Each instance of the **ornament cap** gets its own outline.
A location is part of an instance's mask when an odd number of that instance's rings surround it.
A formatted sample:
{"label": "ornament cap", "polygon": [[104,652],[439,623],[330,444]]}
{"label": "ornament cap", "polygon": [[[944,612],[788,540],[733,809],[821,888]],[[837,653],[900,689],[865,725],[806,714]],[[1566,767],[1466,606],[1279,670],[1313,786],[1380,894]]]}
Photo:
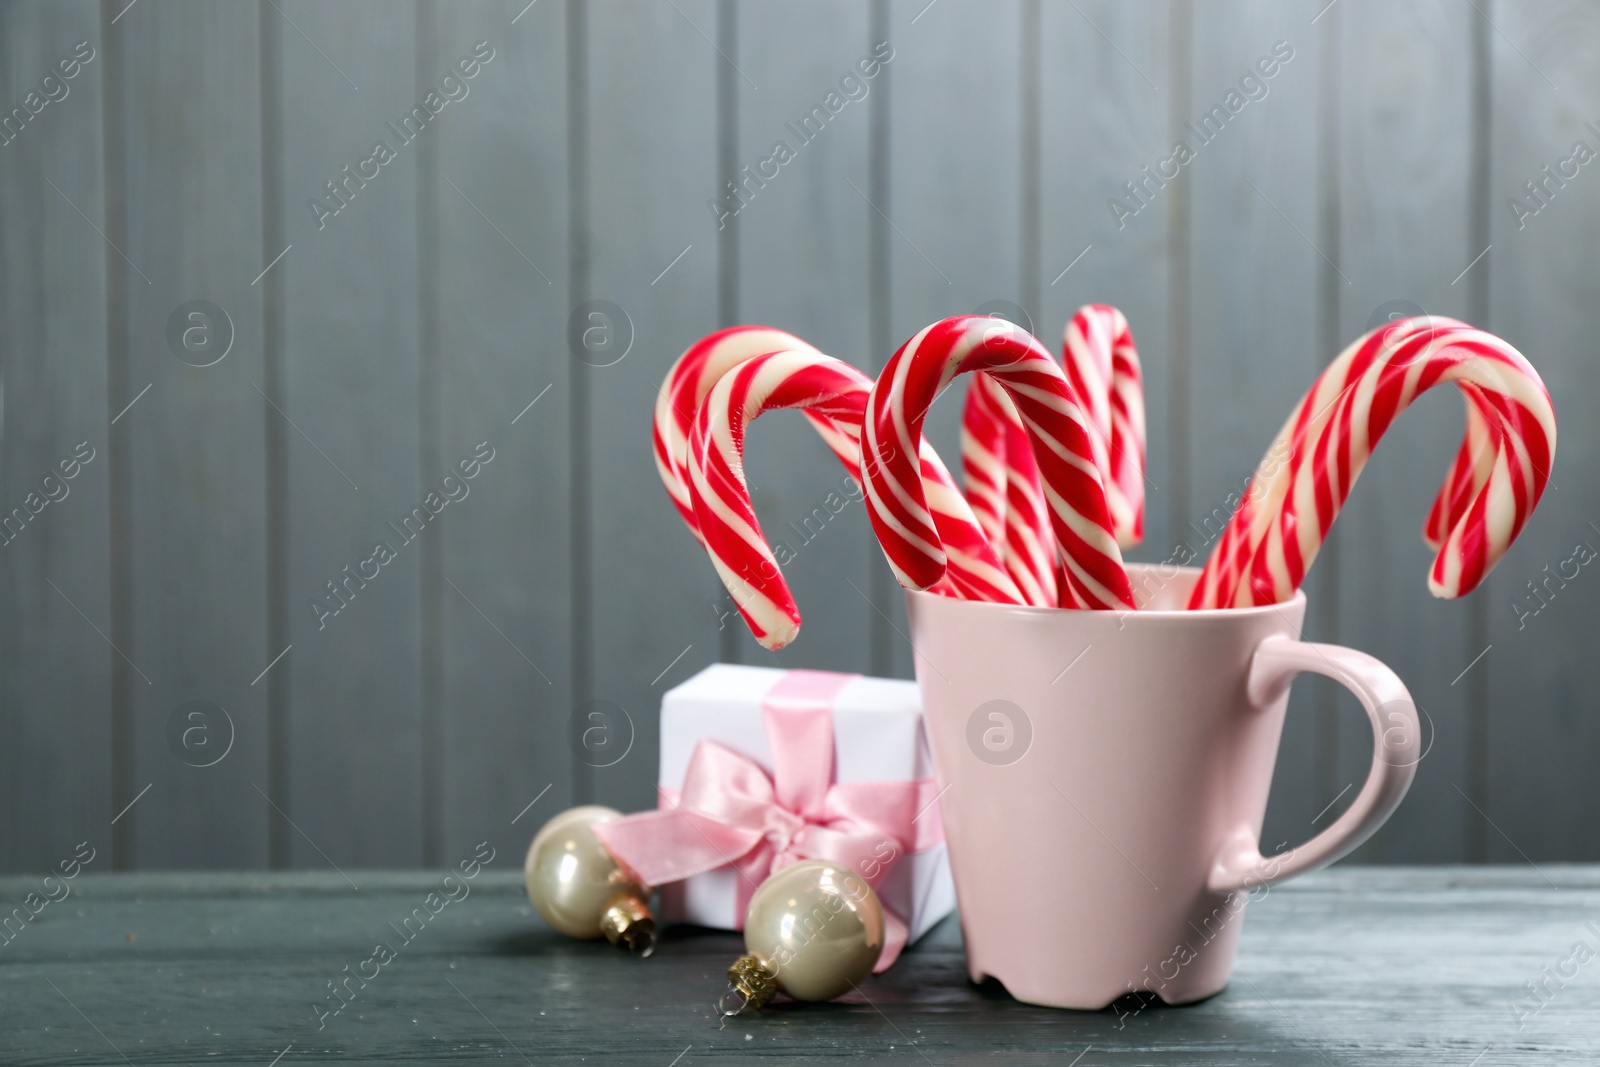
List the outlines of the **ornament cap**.
{"label": "ornament cap", "polygon": [[758,1011],[770,1001],[778,990],[777,973],[767,962],[752,953],[738,958],[729,968],[727,974],[730,988],[719,1001],[718,1011],[725,1016],[733,1016],[748,1011]]}
{"label": "ornament cap", "polygon": [[658,941],[655,923],[646,902],[632,892],[624,891],[616,894],[606,903],[600,919],[600,929],[609,942],[641,958],[647,958],[654,954]]}

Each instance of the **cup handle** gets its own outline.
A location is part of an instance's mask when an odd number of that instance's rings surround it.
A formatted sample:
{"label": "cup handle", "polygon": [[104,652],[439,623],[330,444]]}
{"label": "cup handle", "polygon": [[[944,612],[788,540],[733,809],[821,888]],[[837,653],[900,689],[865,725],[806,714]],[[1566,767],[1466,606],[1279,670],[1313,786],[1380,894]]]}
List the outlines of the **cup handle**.
{"label": "cup handle", "polygon": [[1366,782],[1349,808],[1325,830],[1288,853],[1265,858],[1260,854],[1258,835],[1247,826],[1236,827],[1221,847],[1208,876],[1208,890],[1220,894],[1273,885],[1333,863],[1360,845],[1389,818],[1409,788],[1419,759],[1420,727],[1414,703],[1400,678],[1383,663],[1364,653],[1340,646],[1302,642],[1280,635],[1264,638],[1254,654],[1246,688],[1254,709],[1263,709],[1282,696],[1295,676],[1308,671],[1326,676],[1349,688],[1366,710],[1374,733],[1374,754]]}

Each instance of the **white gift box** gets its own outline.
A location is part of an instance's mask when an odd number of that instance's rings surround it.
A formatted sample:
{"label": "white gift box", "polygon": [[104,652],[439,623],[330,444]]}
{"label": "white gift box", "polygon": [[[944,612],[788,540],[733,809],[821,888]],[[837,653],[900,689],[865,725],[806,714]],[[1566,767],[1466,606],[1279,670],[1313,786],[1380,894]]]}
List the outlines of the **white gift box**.
{"label": "white gift box", "polygon": [[[675,794],[681,791],[694,749],[701,740],[716,741],[752,759],[771,775],[774,761],[762,713],[764,698],[788,672],[778,669],[716,663],[664,694],[661,712],[659,785]],[[836,783],[932,779],[933,765],[922,722],[920,693],[914,682],[855,676],[845,683],[832,702]],[[956,907],[945,844],[940,844],[901,856],[876,887],[883,904],[907,922],[910,944]],[[736,874],[729,866],[660,887],[663,919],[731,930],[743,925],[736,913]],[[937,818],[937,811],[929,811],[919,819]]]}

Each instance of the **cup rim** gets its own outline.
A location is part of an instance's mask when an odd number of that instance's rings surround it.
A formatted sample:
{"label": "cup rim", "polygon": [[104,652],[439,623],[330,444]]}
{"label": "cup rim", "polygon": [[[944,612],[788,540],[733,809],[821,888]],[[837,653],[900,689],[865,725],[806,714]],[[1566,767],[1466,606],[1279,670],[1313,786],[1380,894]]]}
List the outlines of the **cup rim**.
{"label": "cup rim", "polygon": [[[1183,618],[1197,620],[1224,618],[1244,621],[1251,618],[1280,613],[1287,609],[1303,608],[1308,598],[1302,587],[1288,600],[1270,604],[1242,607],[1191,609],[1139,609],[1131,612],[1116,610],[1085,613],[1083,609],[1010,604],[988,601],[962,600],[923,590],[905,589],[909,598],[924,598],[946,604],[962,605],[959,609],[988,610],[1043,617],[1060,617],[1067,615],[1135,616],[1140,618],[1163,619]],[[1176,566],[1177,574],[1162,581],[1186,580],[1191,588],[1201,573],[1200,567]],[[1174,566],[1169,563],[1125,563],[1131,577],[1137,572],[1149,572]]]}

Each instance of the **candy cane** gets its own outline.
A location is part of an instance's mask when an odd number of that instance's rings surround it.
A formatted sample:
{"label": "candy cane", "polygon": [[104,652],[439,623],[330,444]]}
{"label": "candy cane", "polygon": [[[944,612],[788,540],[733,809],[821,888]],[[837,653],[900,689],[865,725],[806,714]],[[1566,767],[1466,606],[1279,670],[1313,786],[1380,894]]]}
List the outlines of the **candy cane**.
{"label": "candy cane", "polygon": [[[1119,547],[1130,548],[1142,539],[1144,500],[1145,418],[1140,359],[1125,317],[1113,306],[1100,304],[1081,307],[1070,319],[1063,333],[1063,364],[1096,433],[1096,462],[1102,471]],[[1025,447],[1008,449],[1007,442],[1026,435],[1003,389],[988,376],[979,374],[969,390],[964,410],[962,433],[964,485],[981,519],[1004,471],[1007,508],[999,511],[1007,566],[1030,604],[1037,604],[1073,606],[1070,584],[1059,581],[1048,514],[1036,470],[1030,473],[1031,451]]]}
{"label": "candy cane", "polygon": [[[653,426],[653,451],[659,475],[687,527],[699,538],[700,534],[688,491],[686,455],[690,430],[699,407],[718,379],[733,367],[757,355],[782,350],[815,350],[806,342],[783,331],[761,326],[736,326],[714,332],[689,347],[670,368],[656,399]],[[825,426],[818,429],[826,434]]]}
{"label": "candy cane", "polygon": [[1474,589],[1514,542],[1543,494],[1554,457],[1557,429],[1548,393],[1536,371],[1521,353],[1499,338],[1451,319],[1423,317],[1383,326],[1349,346],[1324,372],[1285,425],[1208,564],[1190,601],[1193,608],[1282,602],[1294,594],[1382,434],[1419,394],[1444,382],[1455,382],[1470,408],[1466,437],[1438,495],[1423,532],[1437,554],[1428,579],[1433,595],[1453,599]]}
{"label": "candy cane", "polygon": [[902,586],[925,589],[944,575],[949,557],[930,516],[914,456],[928,407],[943,387],[959,373],[985,371],[1003,384],[1025,427],[1050,509],[1052,526],[1065,558],[1067,579],[1078,602],[1096,608],[1134,608],[1132,592],[1116,541],[1104,485],[1096,465],[1092,429],[1063,371],[1035,339],[1006,321],[976,316],[947,319],[924,329],[896,352],[873,387],[862,435],[867,507],[888,560]]}
{"label": "candy cane", "polygon": [[1117,308],[1102,303],[1082,306],[1068,322],[1063,335],[1063,363],[1069,381],[1074,385],[1105,454],[1102,469],[1118,545],[1126,550],[1142,540],[1144,511],[1144,477],[1146,434],[1142,376],[1138,353],[1127,320]]}
{"label": "candy cane", "polygon": [[[699,408],[688,446],[688,489],[698,528],[713,564],[759,643],[770,649],[783,648],[798,634],[801,616],[754,512],[743,472],[744,435],[749,424],[763,412],[779,408],[801,408],[825,431],[823,437],[854,477],[860,478],[859,432],[872,381],[848,365],[808,348],[760,355],[737,365],[718,380]],[[936,454],[923,442],[919,474],[926,484],[940,533],[951,541],[950,582],[965,598],[1020,602],[993,549]]]}

